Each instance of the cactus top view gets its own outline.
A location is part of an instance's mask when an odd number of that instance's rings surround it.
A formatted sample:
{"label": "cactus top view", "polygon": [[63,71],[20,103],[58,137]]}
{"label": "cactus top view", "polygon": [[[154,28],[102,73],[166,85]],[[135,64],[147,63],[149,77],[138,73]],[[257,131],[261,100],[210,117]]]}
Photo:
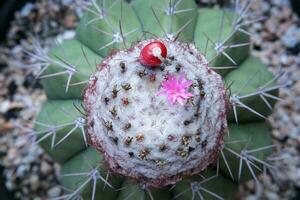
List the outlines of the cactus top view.
{"label": "cactus top view", "polygon": [[65,192],[59,199],[87,199],[120,200],[149,199],[153,200],[184,199],[235,199],[239,182],[254,179],[259,186],[258,173],[276,171],[268,157],[271,155],[273,146],[266,119],[279,97],[278,90],[290,83],[277,83],[284,73],[272,74],[258,59],[251,56],[249,49],[251,35],[246,26],[262,18],[250,15],[250,1],[234,1],[235,9],[225,10],[217,8],[201,8],[192,0],[93,0],[89,2],[79,0],[78,5],[86,11],[78,24],[76,39],[63,41],[47,52],[35,39],[33,42],[34,52],[28,52],[32,59],[33,65],[41,67],[37,78],[40,79],[48,99],[44,104],[35,122],[35,140],[53,159],[61,164],[61,175],[60,180]]}

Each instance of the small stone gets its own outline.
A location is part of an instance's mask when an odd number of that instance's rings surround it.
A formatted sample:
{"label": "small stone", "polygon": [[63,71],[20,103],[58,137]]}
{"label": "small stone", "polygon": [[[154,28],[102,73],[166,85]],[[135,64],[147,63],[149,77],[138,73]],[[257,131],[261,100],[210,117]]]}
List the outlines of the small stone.
{"label": "small stone", "polygon": [[10,131],[14,128],[13,124],[10,122],[1,122],[2,121],[0,118],[0,125],[1,123],[2,125],[0,127],[0,133],[6,133]]}
{"label": "small stone", "polygon": [[66,27],[67,28],[74,28],[76,24],[77,18],[74,14],[68,14],[64,19],[64,24]]}
{"label": "small stone", "polygon": [[2,114],[7,112],[10,108],[11,102],[7,100],[5,101],[3,101],[0,105],[0,113],[2,113]]}
{"label": "small stone", "polygon": [[37,174],[34,174],[30,176],[29,180],[30,184],[30,188],[35,191],[38,189],[39,185],[39,178]]}
{"label": "small stone", "polygon": [[41,172],[46,175],[50,173],[52,169],[52,168],[47,162],[43,161],[41,164]]}
{"label": "small stone", "polygon": [[291,48],[295,48],[300,41],[300,28],[296,28],[298,27],[294,25],[292,26],[290,26],[288,30],[286,32],[281,38],[282,41],[285,46]]}
{"label": "small stone", "polygon": [[47,193],[48,197],[53,197],[51,198],[55,197],[58,197],[61,193],[62,192],[61,189],[61,187],[60,189],[57,185],[57,187],[53,187],[48,190]]}

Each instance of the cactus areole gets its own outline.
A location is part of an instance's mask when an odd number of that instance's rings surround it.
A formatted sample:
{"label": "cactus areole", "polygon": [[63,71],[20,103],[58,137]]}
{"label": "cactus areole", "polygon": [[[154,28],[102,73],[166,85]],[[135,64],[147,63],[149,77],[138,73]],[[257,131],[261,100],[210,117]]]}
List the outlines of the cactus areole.
{"label": "cactus areole", "polygon": [[107,58],[99,65],[96,73],[91,76],[84,94],[84,102],[87,112],[89,142],[93,147],[102,152],[111,171],[137,180],[151,187],[161,187],[175,183],[187,176],[199,173],[205,169],[218,158],[219,153],[223,146],[223,137],[227,130],[225,89],[222,77],[209,68],[208,63],[204,56],[191,44],[167,40],[156,40],[148,39],[138,43],[128,50],[122,50]]}

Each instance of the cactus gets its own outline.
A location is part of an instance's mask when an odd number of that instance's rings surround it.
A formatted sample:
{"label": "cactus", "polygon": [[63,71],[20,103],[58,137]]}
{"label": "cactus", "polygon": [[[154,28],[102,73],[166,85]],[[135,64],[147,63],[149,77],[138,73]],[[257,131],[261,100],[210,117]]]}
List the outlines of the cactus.
{"label": "cactus", "polygon": [[249,15],[249,2],[241,3],[237,0],[235,11],[226,11],[216,8],[199,8],[193,0],[146,1],[142,0],[125,1],[121,0],[93,0],[89,3],[79,3],[86,12],[79,23],[76,39],[64,41],[48,52],[34,40],[35,52],[28,52],[36,61],[35,65],[42,66],[39,75],[48,98],[37,118],[35,126],[36,140],[53,159],[62,165],[61,182],[67,193],[57,199],[74,199],[78,197],[91,199],[233,199],[237,191],[238,182],[254,179],[259,186],[258,173],[275,169],[267,158],[271,155],[273,147],[266,118],[270,114],[275,103],[279,99],[278,90],[290,83],[278,84],[278,80],[285,74],[281,72],[274,76],[260,61],[249,54],[250,34],[247,30],[247,25],[260,19]]}

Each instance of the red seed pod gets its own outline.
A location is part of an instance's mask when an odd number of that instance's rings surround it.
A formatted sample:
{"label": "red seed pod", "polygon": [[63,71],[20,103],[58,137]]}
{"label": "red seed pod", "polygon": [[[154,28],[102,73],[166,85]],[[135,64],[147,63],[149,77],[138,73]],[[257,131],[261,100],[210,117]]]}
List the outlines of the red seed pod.
{"label": "red seed pod", "polygon": [[155,41],[148,44],[144,47],[142,49],[140,55],[140,63],[143,65],[151,67],[156,67],[160,65],[167,56],[167,49],[165,45],[160,41]]}

